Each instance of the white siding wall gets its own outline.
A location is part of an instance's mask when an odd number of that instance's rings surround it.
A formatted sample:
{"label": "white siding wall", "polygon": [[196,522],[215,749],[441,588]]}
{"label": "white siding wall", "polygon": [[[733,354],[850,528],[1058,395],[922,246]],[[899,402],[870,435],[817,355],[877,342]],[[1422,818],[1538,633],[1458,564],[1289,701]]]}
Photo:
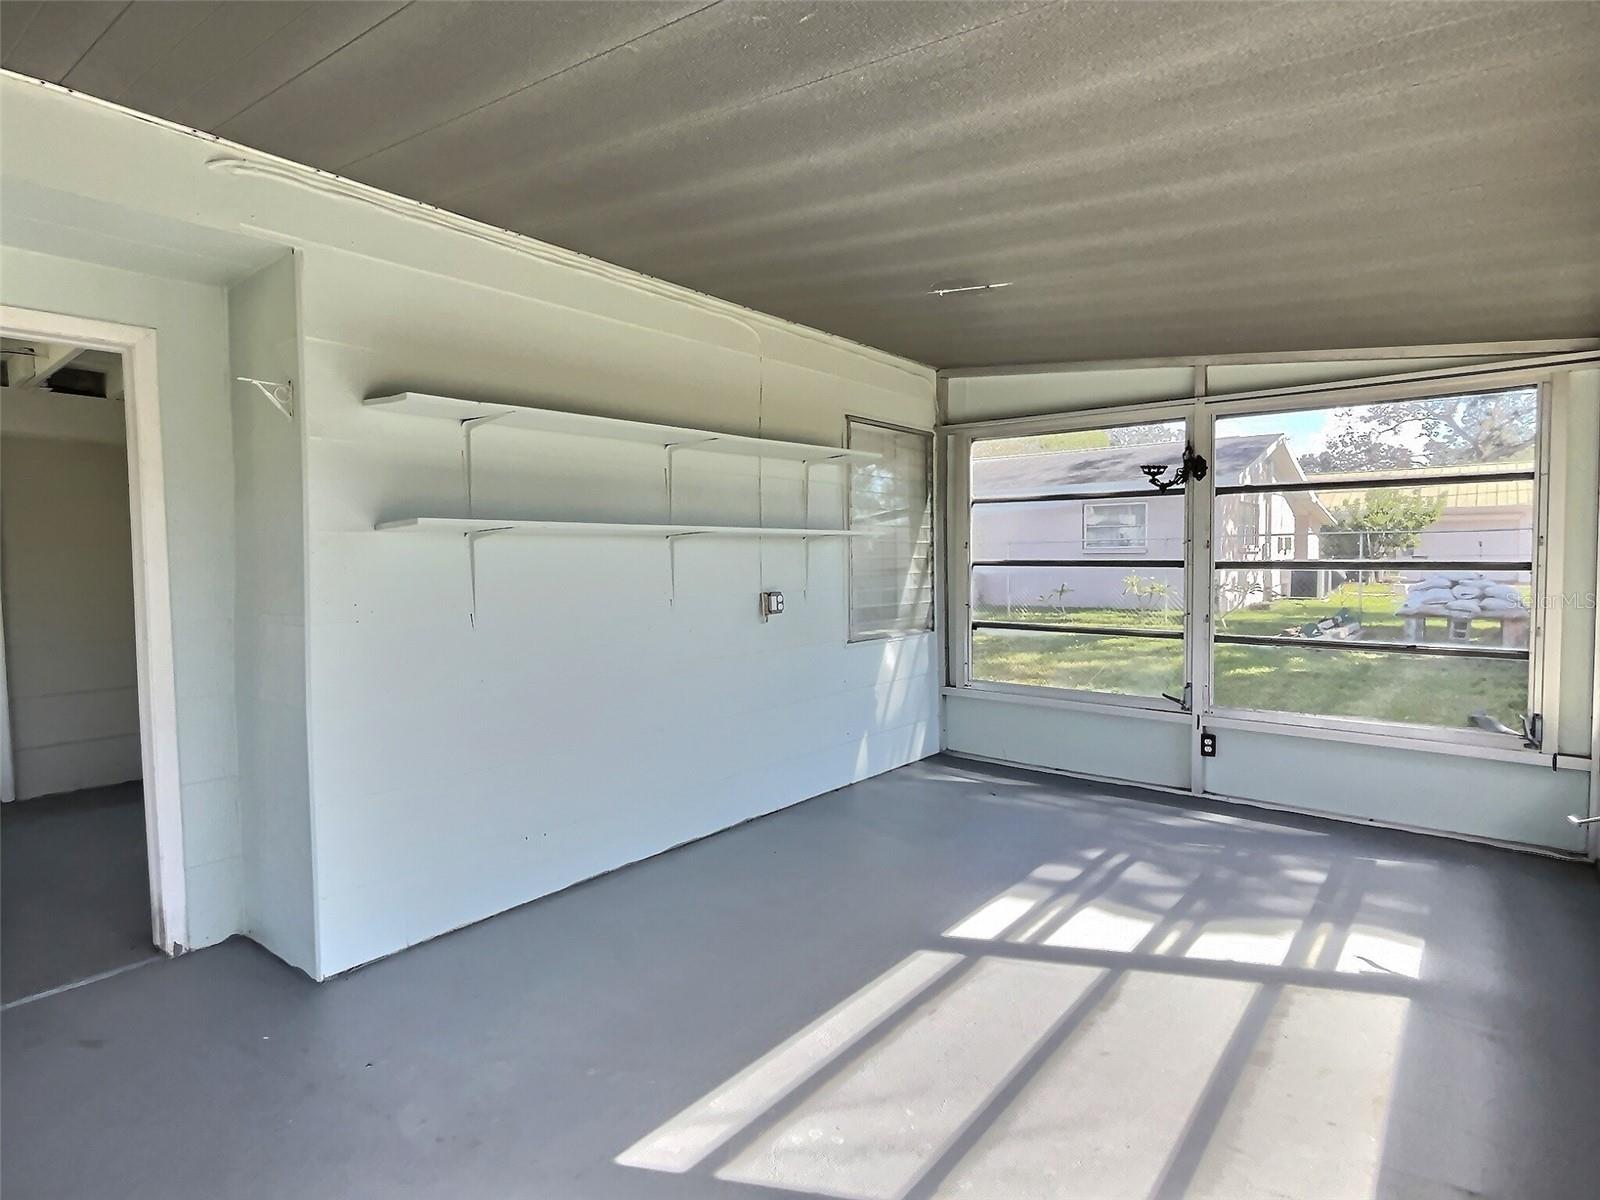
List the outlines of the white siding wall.
{"label": "white siding wall", "polygon": [[[625,322],[606,303],[566,304],[535,287],[514,290],[313,248],[304,273],[310,544],[310,712],[322,973],[332,973],[671,846],[918,758],[938,749],[935,635],[846,644],[844,544],[686,540],[678,544],[676,600],[669,604],[668,550],[663,540],[502,538],[477,545],[477,624],[470,623],[468,557],[462,538],[373,533],[377,519],[465,512],[461,435],[454,425],[363,409],[361,398],[407,388],[839,444],[847,413],[925,428],[932,423],[932,374],[873,362],[839,345],[777,332],[752,328],[686,304],[661,303]],[[474,435],[476,511],[512,517],[665,520],[664,453],[660,449],[486,428]],[[682,451],[676,462],[676,516],[727,524],[802,524],[800,467]],[[819,466],[810,491],[813,523],[842,524],[843,472]],[[762,588],[786,591],[787,612],[762,624],[755,603]]]}
{"label": "white siding wall", "polygon": [[[252,387],[239,385],[233,395],[233,449],[236,476],[237,562],[236,636],[241,820],[244,863],[242,898],[244,930],[287,961],[309,972],[315,971],[314,870],[312,853],[305,692],[305,566],[302,422],[286,418]],[[296,264],[287,256],[229,287],[230,368],[233,375],[275,381],[300,379]]]}
{"label": "white siding wall", "polygon": [[[479,624],[468,626],[466,554],[459,540],[375,534],[380,517],[461,511],[460,440],[450,426],[363,410],[362,398],[409,387],[840,444],[847,413],[927,429],[935,417],[931,370],[534,244],[517,249],[287,179],[207,168],[233,150],[76,98],[8,78],[0,82],[7,194],[23,200],[70,194],[74,209],[159,240],[162,259],[240,279],[241,234],[302,251],[296,423],[304,476],[298,514],[276,490],[295,468],[274,417],[256,401],[235,445],[229,418],[222,288],[170,285],[210,305],[205,317],[177,323],[161,288],[106,284],[126,274],[52,259],[48,289],[6,270],[6,301],[158,326],[171,429],[166,430],[186,782],[225,779],[231,830],[227,905],[214,905],[191,868],[191,905],[211,929],[242,925],[303,964],[304,912],[265,907],[272,867],[311,862],[312,974],[331,974],[639,857],[928,754],[939,747],[937,635],[847,644],[843,544],[680,543],[676,605],[667,606],[667,549],[650,541],[494,539],[479,544]],[[577,517],[664,516],[658,452],[486,430],[479,437],[483,511]],[[687,518],[787,524],[800,516],[797,468],[682,454],[678,512]],[[295,746],[292,663],[294,627],[267,597],[235,597],[235,448],[241,473],[239,580],[293,581],[261,570],[290,561],[297,526],[305,530],[305,797],[291,779],[266,790],[270,746]],[[251,862],[242,915],[235,711],[252,725],[244,749]],[[239,363],[260,350],[272,378],[286,338],[264,309]],[[818,524],[842,516],[838,474],[816,469],[811,514]],[[787,592],[788,612],[763,625],[754,604],[762,586]],[[60,244],[102,245],[58,229]],[[237,689],[232,630],[240,622]]]}

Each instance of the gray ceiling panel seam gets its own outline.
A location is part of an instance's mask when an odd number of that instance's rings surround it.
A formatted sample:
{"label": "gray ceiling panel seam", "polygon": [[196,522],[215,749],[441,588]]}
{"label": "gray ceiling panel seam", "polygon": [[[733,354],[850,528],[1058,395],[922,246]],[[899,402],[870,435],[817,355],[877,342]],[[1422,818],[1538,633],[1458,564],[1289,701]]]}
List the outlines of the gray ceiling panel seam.
{"label": "gray ceiling panel seam", "polygon": [[226,126],[352,45],[411,8],[417,0],[409,0],[406,4],[394,10],[281,82],[237,111],[213,125],[210,131],[219,134]]}
{"label": "gray ceiling panel seam", "polygon": [[132,8],[133,0],[128,0],[106,26],[91,42],[66,71],[61,74],[60,79],[65,80],[88,56],[115,27],[125,14]]}
{"label": "gray ceiling panel seam", "polygon": [[[252,47],[252,52],[266,46],[291,26],[305,18],[315,0],[310,3],[294,4],[282,4],[282,8],[289,13],[286,19],[261,35]],[[185,94],[185,99],[190,99],[197,93],[208,87],[220,77],[236,69],[233,62],[219,62],[215,70],[195,81]],[[217,5],[219,11],[226,8],[226,2]]]}
{"label": "gray ceiling panel seam", "polygon": [[37,0],[33,8],[28,12],[26,20],[21,31],[15,35],[15,39],[7,37],[5,40],[9,43],[5,57],[5,61],[0,61],[0,66],[10,66],[10,61],[18,48],[23,45],[27,36],[38,16],[43,6],[43,0]]}
{"label": "gray ceiling panel seam", "polygon": [[342,172],[356,168],[359,164],[498,104],[653,36],[684,21],[692,19],[720,5],[724,0],[710,0],[710,2],[665,21],[661,24],[606,48],[539,78],[521,85],[493,99],[457,113],[444,120],[339,164],[335,169]]}
{"label": "gray ceiling panel seam", "polygon": [[[224,0],[213,0],[209,13],[174,42],[165,53],[151,62],[125,85],[118,96],[108,98],[123,102],[123,98],[133,92],[144,79],[171,60],[173,56],[181,51],[186,43],[209,24],[221,13],[226,10],[227,6]],[[285,4],[285,8],[297,13],[299,7]]]}
{"label": "gray ceiling panel seam", "polygon": [[[221,0],[210,0],[197,20],[176,38],[172,39],[158,52],[142,55],[145,64],[131,77],[115,88],[89,89],[72,80],[70,71],[62,80],[64,85],[80,90],[90,91],[116,103],[124,103],[140,81],[170,61],[194,32],[208,23],[221,5]],[[133,20],[150,11],[145,5],[137,8],[130,5]],[[113,46],[107,46],[110,56],[114,60],[120,57],[131,57]],[[198,0],[190,0],[185,9],[201,10]],[[92,55],[86,54],[82,62],[88,63]]]}

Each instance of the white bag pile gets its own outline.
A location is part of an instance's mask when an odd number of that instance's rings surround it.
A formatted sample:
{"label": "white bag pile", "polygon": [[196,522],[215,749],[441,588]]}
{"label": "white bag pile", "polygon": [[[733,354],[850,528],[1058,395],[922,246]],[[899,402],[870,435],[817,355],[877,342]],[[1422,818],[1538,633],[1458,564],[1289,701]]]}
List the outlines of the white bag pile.
{"label": "white bag pile", "polygon": [[1488,579],[1481,572],[1436,572],[1428,575],[1408,588],[1404,603],[1396,610],[1397,615],[1494,616],[1527,613],[1527,607],[1519,590],[1514,587]]}

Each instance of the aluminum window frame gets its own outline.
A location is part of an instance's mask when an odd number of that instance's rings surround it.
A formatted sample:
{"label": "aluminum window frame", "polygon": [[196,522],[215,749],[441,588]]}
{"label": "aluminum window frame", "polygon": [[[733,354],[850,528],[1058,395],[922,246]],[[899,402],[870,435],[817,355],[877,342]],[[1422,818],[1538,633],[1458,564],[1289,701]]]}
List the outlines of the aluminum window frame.
{"label": "aluminum window frame", "polygon": [[[972,444],[978,441],[1182,421],[1187,440],[1196,443],[1195,403],[1183,400],[1017,418],[941,430],[946,448],[945,522],[947,531],[946,570],[949,617],[947,628],[947,686],[956,692],[1022,699],[1056,700],[1190,721],[1191,707],[1175,706],[1169,698],[1070,688],[1048,687],[979,679],[972,674],[973,567],[987,565],[1083,566],[1109,568],[1124,564],[1114,558],[1014,560],[979,560],[971,554],[971,513],[975,504],[1001,501],[975,501],[971,494]],[[1165,636],[1182,641],[1185,681],[1193,686],[1195,664],[1190,601],[1194,591],[1192,506],[1186,505],[1182,559],[1143,560],[1146,566],[1184,570],[1185,621],[1178,631],[1138,631],[1088,626],[1056,631],[1093,633],[1105,636]],[[1055,499],[1099,502],[1156,495],[1152,489],[1102,492],[1087,496],[1077,493],[1052,493],[1000,498],[1014,503]],[[1025,627],[1050,632],[1052,627],[1029,624]]]}
{"label": "aluminum window frame", "polygon": [[[1272,561],[1272,569],[1392,570],[1401,561],[1420,567],[1528,571],[1530,578],[1529,644],[1526,651],[1508,654],[1493,648],[1447,651],[1465,658],[1526,658],[1528,711],[1540,718],[1539,745],[1527,747],[1521,735],[1366,718],[1216,705],[1215,653],[1208,655],[1202,716],[1267,728],[1326,729],[1370,736],[1444,742],[1463,746],[1506,747],[1516,744],[1538,755],[1556,727],[1545,670],[1546,630],[1545,578],[1549,559],[1547,524],[1550,501],[1549,479],[1552,435],[1551,371],[1490,373],[1478,377],[1424,380],[1377,387],[1325,389],[1299,396],[1274,395],[1231,400],[1222,396],[1207,405],[1210,426],[1225,417],[1281,413],[1509,391],[1533,386],[1537,394],[1537,431],[1534,461],[1529,468],[1489,473],[1444,473],[1424,479],[1374,473],[1372,483],[1360,478],[1334,481],[1369,488],[1383,486],[1439,486],[1504,478],[1534,483],[1533,553],[1530,561],[1360,560]],[[1218,644],[1277,644],[1328,652],[1371,648],[1383,653],[1437,653],[1375,644],[1310,646],[1295,639],[1215,634],[1215,582],[1218,570],[1259,568],[1261,563],[1219,559],[1208,554],[1208,649]],[[1213,487],[1214,495],[1316,490],[1329,481],[1290,485],[1258,484]],[[1214,508],[1207,520],[1208,546],[1213,540]]]}
{"label": "aluminum window frame", "polygon": [[[1365,744],[1432,747],[1445,751],[1523,761],[1544,759],[1557,731],[1559,682],[1550,666],[1549,629],[1554,623],[1545,603],[1546,583],[1554,556],[1548,533],[1554,429],[1562,414],[1551,403],[1552,390],[1566,371],[1586,365],[1594,355],[1582,352],[1565,361],[1475,364],[1408,378],[1380,377],[1206,396],[1204,366],[1196,368],[1195,395],[1180,399],[1111,405],[942,425],[938,428],[944,473],[946,652],[948,693],[1060,704],[1087,710],[1136,711],[1137,715],[1190,720],[1196,729],[1192,790],[1204,790],[1198,732],[1211,719],[1226,727],[1356,740]],[[1193,698],[1185,711],[1164,699],[1076,689],[1009,684],[974,679],[971,671],[972,591],[970,464],[973,441],[1075,431],[1183,419],[1195,451],[1213,462],[1216,418],[1511,390],[1529,385],[1539,389],[1539,432],[1534,471],[1535,505],[1528,667],[1528,703],[1542,718],[1542,746],[1525,748],[1519,735],[1369,719],[1214,706],[1213,593],[1216,570],[1213,554],[1214,496],[1234,490],[1216,488],[1215,472],[1183,489],[1187,501],[1184,566],[1188,594],[1184,630],[1186,672]],[[1279,485],[1264,490],[1315,489],[1313,485]],[[1363,486],[1380,486],[1377,474]],[[1506,473],[1525,480],[1528,471]],[[1392,482],[1417,485],[1406,477]]]}

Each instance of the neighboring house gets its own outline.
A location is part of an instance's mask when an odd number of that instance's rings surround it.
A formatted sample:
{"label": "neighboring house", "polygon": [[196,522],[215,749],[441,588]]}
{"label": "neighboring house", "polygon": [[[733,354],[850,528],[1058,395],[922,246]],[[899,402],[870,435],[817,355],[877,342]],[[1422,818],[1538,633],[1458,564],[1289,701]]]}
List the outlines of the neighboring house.
{"label": "neighboring house", "polygon": [[[1533,559],[1534,516],[1531,484],[1525,481],[1488,480],[1483,482],[1457,481],[1443,487],[1441,516],[1419,531],[1418,543],[1402,557],[1436,561],[1525,561]],[[1360,491],[1346,490],[1325,494],[1325,502],[1333,508],[1366,495]],[[1485,572],[1492,577],[1509,581],[1526,581],[1522,573]],[[1424,572],[1415,567],[1400,571],[1401,581],[1415,581]],[[1439,469],[1439,473],[1460,473],[1474,468],[1455,466]],[[1504,463],[1479,467],[1485,474],[1504,469]],[[1309,478],[1314,482],[1326,477],[1312,474]]]}
{"label": "neighboring house", "polygon": [[[972,510],[972,547],[975,560],[1078,559],[1115,568],[978,567],[974,572],[973,603],[981,608],[1148,608],[1152,601],[1140,597],[1134,580],[1169,584],[1171,606],[1182,606],[1181,570],[1140,565],[1184,558],[1184,498],[1181,491],[1158,493],[1139,468],[1145,463],[1176,461],[1176,443],[1042,452],[972,460],[972,495],[979,500],[1018,498],[1004,503],[977,503]],[[1316,558],[1317,532],[1333,519],[1313,492],[1222,497],[1216,525],[1218,559],[1262,561]],[[1304,482],[1305,477],[1281,433],[1218,439],[1212,466],[1217,484]],[[1222,586],[1225,609],[1281,595],[1322,595],[1328,588],[1327,572],[1254,569],[1227,573]],[[1148,496],[1044,500],[1024,499],[1050,493],[1114,493],[1147,490]]]}

